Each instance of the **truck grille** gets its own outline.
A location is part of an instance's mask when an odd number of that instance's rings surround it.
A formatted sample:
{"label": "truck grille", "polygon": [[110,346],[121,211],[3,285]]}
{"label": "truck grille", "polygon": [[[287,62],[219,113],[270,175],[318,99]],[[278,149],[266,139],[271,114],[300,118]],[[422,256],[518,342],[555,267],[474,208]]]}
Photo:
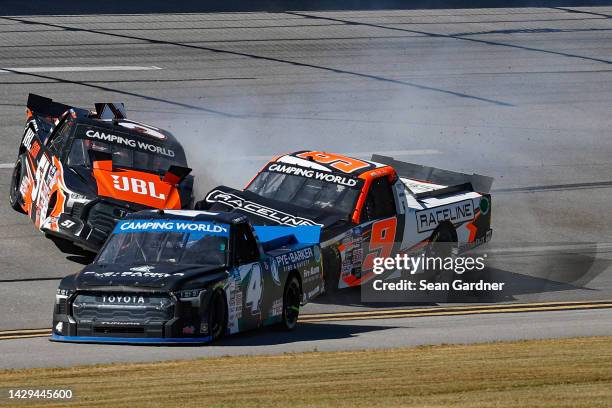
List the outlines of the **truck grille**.
{"label": "truck grille", "polygon": [[75,218],[76,218],[80,219],[82,216],[85,205],[86,204],[79,202],[75,202],[77,203],[74,203],[72,208],[71,215]]}
{"label": "truck grille", "polygon": [[144,327],[104,327],[96,326],[93,330],[94,334],[99,335],[106,335],[121,334],[119,335],[128,334],[144,334]]}
{"label": "truck grille", "polygon": [[56,304],[56,313],[59,314],[67,314],[67,309],[68,311],[67,304],[67,299],[65,298],[61,298]]}
{"label": "truck grille", "polygon": [[162,295],[151,295],[120,293],[115,294],[78,294],[72,305],[73,313],[74,318],[78,321],[88,321],[93,323],[100,322],[128,322],[145,324],[151,322],[164,322],[173,318],[174,314],[174,303],[168,296]]}

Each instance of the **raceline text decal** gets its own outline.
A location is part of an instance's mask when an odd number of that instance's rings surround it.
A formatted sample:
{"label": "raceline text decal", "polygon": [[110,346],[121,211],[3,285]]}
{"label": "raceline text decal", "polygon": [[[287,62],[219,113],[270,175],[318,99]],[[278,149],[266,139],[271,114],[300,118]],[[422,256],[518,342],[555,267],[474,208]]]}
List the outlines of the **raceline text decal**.
{"label": "raceline text decal", "polygon": [[353,178],[338,175],[306,168],[300,167],[277,163],[274,163],[268,166],[267,171],[299,176],[342,185],[349,187],[353,187],[357,185],[357,180]]}
{"label": "raceline text decal", "polygon": [[197,222],[173,220],[124,220],[118,222],[114,229],[113,233],[117,234],[122,233],[149,232],[168,232],[191,233],[201,233],[209,235],[229,236],[229,225],[225,224],[219,224],[211,222]]}
{"label": "raceline text decal", "polygon": [[137,148],[146,151],[171,157],[175,157],[175,152],[172,150],[161,146],[130,138],[125,134],[121,136],[110,133],[106,133],[101,129],[90,129],[85,130],[84,134],[87,138],[96,139],[115,144],[124,145],[133,148]]}
{"label": "raceline text decal", "polygon": [[251,201],[246,200],[233,194],[224,192],[220,190],[213,190],[206,198],[206,202],[211,203],[221,203],[229,206],[235,209],[240,209],[244,211],[281,224],[291,226],[324,226],[309,219],[298,217],[281,211],[266,207]]}
{"label": "raceline text decal", "polygon": [[466,200],[460,202],[442,206],[419,211],[416,212],[417,230],[419,233],[433,230],[443,221],[449,221],[455,224],[468,221],[474,218],[474,208],[471,200]]}

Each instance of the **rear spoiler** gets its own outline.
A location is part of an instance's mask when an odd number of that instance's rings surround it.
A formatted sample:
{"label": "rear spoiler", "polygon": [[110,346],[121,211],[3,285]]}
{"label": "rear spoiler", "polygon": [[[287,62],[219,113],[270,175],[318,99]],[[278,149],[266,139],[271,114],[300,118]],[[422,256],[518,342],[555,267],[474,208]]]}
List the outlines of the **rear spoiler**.
{"label": "rear spoiler", "polygon": [[448,187],[436,190],[415,194],[417,198],[443,195],[466,190],[484,193],[490,192],[494,178],[477,174],[467,174],[446,170],[405,162],[398,161],[391,157],[374,154],[370,160],[388,165],[394,168],[400,177],[426,181],[437,184],[447,185]]}
{"label": "rear spoiler", "polygon": [[90,116],[100,119],[126,119],[127,115],[124,103],[95,103],[95,113]]}
{"label": "rear spoiler", "polygon": [[295,227],[283,226],[253,226],[254,229],[259,239],[263,249],[267,252],[284,246],[296,244],[318,244],[320,241],[320,233],[321,227],[317,226],[299,226]]}
{"label": "rear spoiler", "polygon": [[43,116],[49,116],[54,118],[58,118],[65,112],[73,107],[61,103],[55,102],[50,98],[47,98],[39,95],[33,94],[29,94],[27,102],[27,107],[32,113]]}
{"label": "rear spoiler", "polygon": [[34,114],[56,118],[58,118],[65,112],[71,109],[75,110],[78,114],[100,119],[125,119],[127,116],[124,103],[95,103],[95,112],[90,112],[85,109],[75,107],[56,102],[49,98],[34,94],[29,94],[27,104],[27,108]]}

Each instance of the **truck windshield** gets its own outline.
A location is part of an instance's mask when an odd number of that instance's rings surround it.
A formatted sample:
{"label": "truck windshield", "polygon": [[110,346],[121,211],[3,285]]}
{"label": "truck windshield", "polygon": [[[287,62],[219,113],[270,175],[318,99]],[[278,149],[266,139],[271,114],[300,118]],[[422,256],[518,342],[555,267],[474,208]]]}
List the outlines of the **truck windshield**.
{"label": "truck windshield", "polygon": [[186,160],[182,154],[178,154],[174,157],[169,157],[161,154],[132,149],[126,146],[108,143],[103,141],[96,141],[77,138],[73,142],[68,159],[68,164],[74,166],[83,166],[91,168],[92,152],[99,152],[111,154],[112,158],[113,166],[134,169],[143,170],[151,172],[166,172],[171,165],[177,165],[183,167],[187,167]]}
{"label": "truck windshield", "polygon": [[227,265],[228,255],[228,249],[229,225],[210,222],[196,222],[176,220],[123,220],[118,222],[113,233],[97,259],[95,264],[169,264],[192,265],[221,266]]}
{"label": "truck windshield", "polygon": [[344,185],[318,179],[288,174],[262,171],[246,189],[246,190],[266,198],[275,200],[308,209],[317,209],[340,213],[346,216],[351,214],[360,191],[360,184],[351,187]]}

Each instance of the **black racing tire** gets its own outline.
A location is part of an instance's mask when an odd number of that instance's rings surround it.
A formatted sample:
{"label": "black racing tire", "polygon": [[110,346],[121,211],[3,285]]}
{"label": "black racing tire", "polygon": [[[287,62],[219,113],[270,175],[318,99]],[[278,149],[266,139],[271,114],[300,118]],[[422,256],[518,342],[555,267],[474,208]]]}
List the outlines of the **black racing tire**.
{"label": "black racing tire", "polygon": [[23,168],[21,158],[18,158],[16,162],[14,167],[10,185],[9,200],[11,207],[16,211],[20,213],[25,213],[19,201],[19,196],[20,194],[19,189],[20,187]]}
{"label": "black racing tire", "polygon": [[337,292],[340,278],[340,272],[341,262],[340,255],[335,247],[322,251],[324,280],[325,286],[325,294],[332,294]]}
{"label": "black racing tire", "polygon": [[[432,234],[430,240],[425,252],[425,257],[438,257],[442,258],[453,257],[454,253],[453,249],[456,247],[457,243],[456,233],[453,226],[449,224],[441,224]],[[427,271],[426,276],[428,281],[433,282],[442,282],[447,280],[452,277],[452,272],[437,269],[432,271]]]}
{"label": "black racing tire", "polygon": [[288,278],[284,289],[282,315],[282,327],[286,330],[291,330],[295,329],[298,320],[301,303],[301,286],[299,281],[295,274],[291,274]]}
{"label": "black racing tire", "polygon": [[228,322],[228,314],[227,305],[223,291],[219,289],[215,289],[211,296],[208,309],[208,329],[209,335],[213,338],[210,340],[215,341],[220,339],[225,335]]}

